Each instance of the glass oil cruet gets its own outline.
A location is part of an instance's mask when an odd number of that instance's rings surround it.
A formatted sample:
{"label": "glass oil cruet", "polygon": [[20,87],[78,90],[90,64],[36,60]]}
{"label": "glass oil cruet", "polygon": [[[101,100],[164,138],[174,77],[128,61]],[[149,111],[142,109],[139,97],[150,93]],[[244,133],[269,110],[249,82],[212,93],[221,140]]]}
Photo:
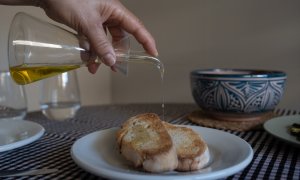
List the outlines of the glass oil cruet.
{"label": "glass oil cruet", "polygon": [[[8,55],[10,72],[12,77],[17,84],[24,85],[30,83],[81,67],[91,62],[91,60],[97,63],[101,63],[101,59],[98,58],[90,52],[87,40],[67,30],[22,12],[16,14],[10,27],[8,46]],[[128,62],[138,62],[154,64],[160,71],[163,77],[164,68],[162,62],[158,59],[143,52],[138,52],[130,51],[130,42],[128,36],[119,42],[113,44],[117,58],[116,69],[126,75],[128,71]]]}

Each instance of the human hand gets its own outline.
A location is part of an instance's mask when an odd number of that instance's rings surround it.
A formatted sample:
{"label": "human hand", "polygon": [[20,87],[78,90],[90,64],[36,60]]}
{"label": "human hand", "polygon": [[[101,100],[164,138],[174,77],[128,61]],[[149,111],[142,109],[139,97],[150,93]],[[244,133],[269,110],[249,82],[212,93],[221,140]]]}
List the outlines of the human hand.
{"label": "human hand", "polygon": [[[117,0],[44,0],[40,0],[38,5],[45,10],[46,14],[52,19],[56,21],[64,24],[74,29],[80,34],[85,36],[91,44],[91,49],[102,59],[104,64],[111,67],[114,71],[114,65],[116,60],[116,56],[113,48],[110,42],[107,40],[106,29],[110,32],[113,41],[118,41],[124,37],[125,37],[127,33],[131,33],[150,55],[154,56],[158,55],[154,39],[141,22],[140,20],[127,9]],[[97,71],[99,64],[91,64],[87,67],[91,73],[95,73]]]}

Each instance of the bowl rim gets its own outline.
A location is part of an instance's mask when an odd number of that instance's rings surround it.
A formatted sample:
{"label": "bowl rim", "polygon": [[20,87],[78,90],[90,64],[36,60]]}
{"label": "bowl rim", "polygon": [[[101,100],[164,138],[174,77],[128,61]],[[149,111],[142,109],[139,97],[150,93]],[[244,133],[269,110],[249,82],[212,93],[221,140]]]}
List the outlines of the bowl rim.
{"label": "bowl rim", "polygon": [[[191,71],[191,76],[204,77],[214,78],[215,77],[237,78],[272,78],[276,77],[277,78],[279,77],[286,78],[286,75],[287,76],[285,72],[277,70],[271,70],[251,69],[240,69],[220,68],[212,68],[210,69],[198,69]],[[220,72],[226,72],[221,74]]]}

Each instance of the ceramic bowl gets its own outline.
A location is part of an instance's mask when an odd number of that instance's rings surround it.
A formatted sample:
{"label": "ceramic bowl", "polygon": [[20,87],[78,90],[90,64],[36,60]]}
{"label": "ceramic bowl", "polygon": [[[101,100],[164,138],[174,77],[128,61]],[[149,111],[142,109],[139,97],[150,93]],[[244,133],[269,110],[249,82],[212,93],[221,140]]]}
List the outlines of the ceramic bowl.
{"label": "ceramic bowl", "polygon": [[190,76],[192,93],[194,100],[204,112],[218,119],[229,120],[248,120],[255,119],[268,112],[273,111],[280,101],[283,95],[285,87],[287,75],[283,71],[260,70],[230,69],[199,69],[191,72]]}

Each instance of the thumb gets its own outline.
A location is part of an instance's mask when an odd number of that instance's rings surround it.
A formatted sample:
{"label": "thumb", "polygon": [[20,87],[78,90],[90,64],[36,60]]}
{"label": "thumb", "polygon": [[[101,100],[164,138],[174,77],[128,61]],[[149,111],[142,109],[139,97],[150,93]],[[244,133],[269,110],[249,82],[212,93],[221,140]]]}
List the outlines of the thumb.
{"label": "thumb", "polygon": [[115,64],[116,60],[116,56],[113,48],[107,37],[107,36],[103,28],[102,23],[101,26],[91,27],[89,27],[86,33],[86,35],[90,43],[93,50],[102,61],[105,65],[109,66],[113,66]]}

